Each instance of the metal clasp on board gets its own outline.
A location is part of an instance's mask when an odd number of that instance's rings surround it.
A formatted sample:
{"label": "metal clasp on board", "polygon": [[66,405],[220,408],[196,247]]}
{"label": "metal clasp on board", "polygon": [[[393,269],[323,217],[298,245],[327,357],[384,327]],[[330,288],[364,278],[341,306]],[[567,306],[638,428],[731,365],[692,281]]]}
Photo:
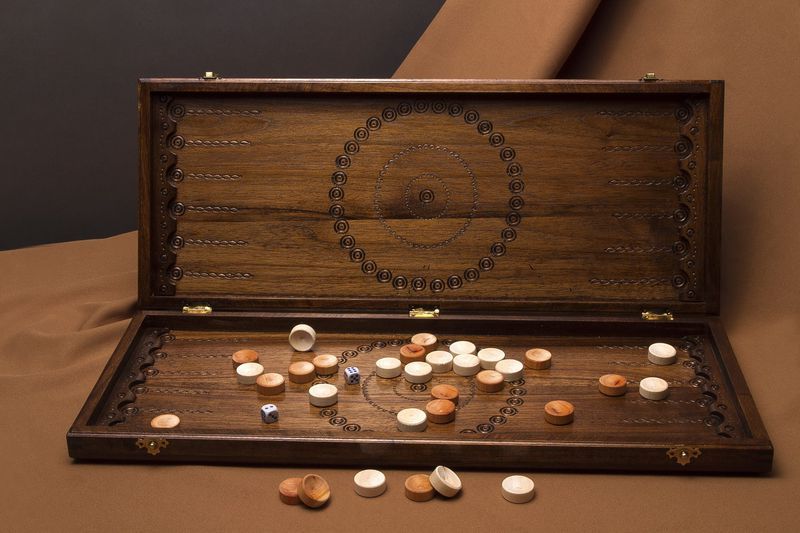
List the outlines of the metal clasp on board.
{"label": "metal clasp on board", "polygon": [[676,446],[667,451],[666,454],[668,458],[673,459],[681,466],[685,466],[689,464],[702,453],[700,449],[696,447]]}
{"label": "metal clasp on board", "polygon": [[154,456],[159,454],[161,450],[169,445],[169,441],[164,438],[153,438],[141,437],[137,439],[136,444],[139,448],[144,449],[148,452],[147,453]]}

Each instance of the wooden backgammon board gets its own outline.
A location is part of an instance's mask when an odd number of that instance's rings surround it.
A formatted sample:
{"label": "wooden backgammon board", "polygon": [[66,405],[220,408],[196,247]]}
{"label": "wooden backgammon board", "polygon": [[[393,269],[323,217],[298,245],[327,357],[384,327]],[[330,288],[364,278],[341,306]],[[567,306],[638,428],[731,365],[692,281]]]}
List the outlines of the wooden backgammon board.
{"label": "wooden backgammon board", "polygon": [[[672,472],[765,472],[771,469],[772,448],[718,317],[722,123],[722,82],[511,82],[240,80],[144,80],[139,84],[141,124],[140,308],[67,436],[69,452],[75,459],[376,466],[427,466],[444,462],[452,466],[500,469],[638,470]],[[508,359],[523,360],[526,350],[540,347],[553,353],[550,368],[529,368],[495,392],[481,391],[475,377],[437,372],[426,384],[376,375],[376,360],[393,356],[420,331],[435,334],[441,351],[460,339],[504,351]],[[285,392],[266,397],[238,381],[230,355],[244,348],[257,351],[265,371],[286,375],[289,364],[329,353],[339,358],[339,372],[304,383],[286,381]],[[455,421],[414,432],[398,431],[397,412],[410,407],[424,408],[435,384],[451,384],[459,390]],[[544,405],[553,400],[568,400],[575,408],[573,423],[555,426],[545,420]],[[298,323],[311,324],[318,334],[311,352],[295,351],[288,342],[289,331]],[[323,408],[310,405],[308,389],[318,382],[336,385],[339,402]],[[639,394],[638,383],[653,375],[669,383],[668,398],[650,401]],[[677,348],[677,363],[657,366],[648,361],[648,346],[659,341]],[[598,392],[598,377],[616,373],[628,379],[626,395],[611,397]],[[151,419],[167,412],[181,418],[177,428],[153,429]],[[258,411],[266,402],[278,405],[279,422],[264,424]],[[358,366],[361,382],[348,385],[341,370]]]}

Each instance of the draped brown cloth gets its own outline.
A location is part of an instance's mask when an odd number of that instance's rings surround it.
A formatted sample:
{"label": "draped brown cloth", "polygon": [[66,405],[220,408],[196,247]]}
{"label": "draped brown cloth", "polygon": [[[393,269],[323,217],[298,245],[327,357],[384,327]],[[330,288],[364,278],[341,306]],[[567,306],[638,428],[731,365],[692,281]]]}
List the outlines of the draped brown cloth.
{"label": "draped brown cloth", "polygon": [[606,1],[602,3],[574,1],[449,0],[401,66],[396,77],[520,78],[553,77],[635,79],[648,70],[670,79],[726,79],[722,314],[738,358],[776,448],[774,474],[765,477],[620,475],[528,472],[536,481],[538,497],[531,503],[517,506],[502,501],[499,488],[504,472],[464,472],[464,494],[455,500],[414,503],[404,499],[402,485],[409,471],[387,470],[389,492],[377,499],[362,499],[352,491],[353,469],[324,470],[333,488],[332,504],[319,511],[279,503],[275,487],[282,479],[303,474],[307,469],[184,465],[172,466],[77,464],[68,459],[64,436],[123,332],[136,305],[136,233],[100,240],[57,244],[0,253],[0,531],[185,531],[271,531],[354,530],[525,531],[573,530],[592,531],[797,531],[800,485],[800,325],[798,207],[800,196],[800,110],[794,89],[800,81],[800,2]]}

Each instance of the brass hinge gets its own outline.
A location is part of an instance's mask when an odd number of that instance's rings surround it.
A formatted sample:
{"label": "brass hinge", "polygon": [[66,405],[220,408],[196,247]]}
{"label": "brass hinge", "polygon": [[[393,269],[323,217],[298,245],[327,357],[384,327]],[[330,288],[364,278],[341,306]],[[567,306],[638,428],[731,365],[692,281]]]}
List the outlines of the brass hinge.
{"label": "brass hinge", "polygon": [[202,314],[200,315],[210,314],[212,311],[212,307],[207,305],[197,305],[193,306],[183,306],[182,311],[183,314]]}
{"label": "brass hinge", "polygon": [[659,81],[659,79],[654,72],[648,72],[643,75],[640,79],[640,81],[647,82]]}
{"label": "brass hinge", "polygon": [[137,439],[136,444],[139,448],[144,449],[148,452],[147,453],[154,456],[159,454],[161,450],[169,445],[169,441],[164,438],[151,438],[141,437]]}
{"label": "brass hinge", "polygon": [[685,466],[692,462],[692,460],[700,456],[702,452],[699,448],[695,447],[681,446],[677,446],[670,449],[666,452],[668,458],[673,459],[681,466]]}
{"label": "brass hinge", "polygon": [[675,318],[672,312],[668,310],[662,311],[650,311],[646,310],[641,312],[641,316],[643,320],[652,321],[671,321]]}
{"label": "brass hinge", "polygon": [[220,78],[219,74],[212,71],[205,71],[201,77],[201,79],[206,80],[215,80]]}
{"label": "brass hinge", "polygon": [[431,309],[427,309],[419,307],[409,309],[409,318],[438,318],[440,314],[440,310],[437,308]]}

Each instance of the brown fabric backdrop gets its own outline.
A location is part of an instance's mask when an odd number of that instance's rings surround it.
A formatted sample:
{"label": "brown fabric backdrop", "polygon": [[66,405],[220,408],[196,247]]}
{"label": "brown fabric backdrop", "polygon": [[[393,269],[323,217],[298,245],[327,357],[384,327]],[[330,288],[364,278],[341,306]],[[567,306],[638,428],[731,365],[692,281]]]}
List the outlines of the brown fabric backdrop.
{"label": "brown fabric backdrop", "polygon": [[[325,470],[335,492],[330,506],[318,511],[281,505],[274,494],[279,480],[304,470],[284,468],[73,464],[67,456],[64,435],[127,324],[135,300],[136,240],[133,232],[105,240],[68,243],[0,253],[0,473],[0,517],[6,530],[273,530],[356,529],[497,531],[566,530],[681,530],[732,531],[794,530],[799,516],[795,503],[800,484],[797,443],[800,438],[800,381],[798,270],[798,108],[791,89],[800,79],[796,55],[800,47],[800,4],[793,0],[776,3],[715,2],[697,3],[652,0],[602,3],[561,72],[562,76],[633,79],[649,70],[669,78],[721,78],[727,80],[724,218],[723,314],[737,354],[776,448],[775,473],[764,478],[529,473],[537,482],[537,497],[531,504],[516,506],[504,502],[499,495],[500,472],[464,472],[465,493],[455,500],[415,504],[402,497],[402,482],[408,471],[386,471],[390,490],[375,501],[360,498],[351,490],[352,469]],[[397,73],[405,77],[555,77],[594,9],[596,3],[484,1],[449,1]]]}

